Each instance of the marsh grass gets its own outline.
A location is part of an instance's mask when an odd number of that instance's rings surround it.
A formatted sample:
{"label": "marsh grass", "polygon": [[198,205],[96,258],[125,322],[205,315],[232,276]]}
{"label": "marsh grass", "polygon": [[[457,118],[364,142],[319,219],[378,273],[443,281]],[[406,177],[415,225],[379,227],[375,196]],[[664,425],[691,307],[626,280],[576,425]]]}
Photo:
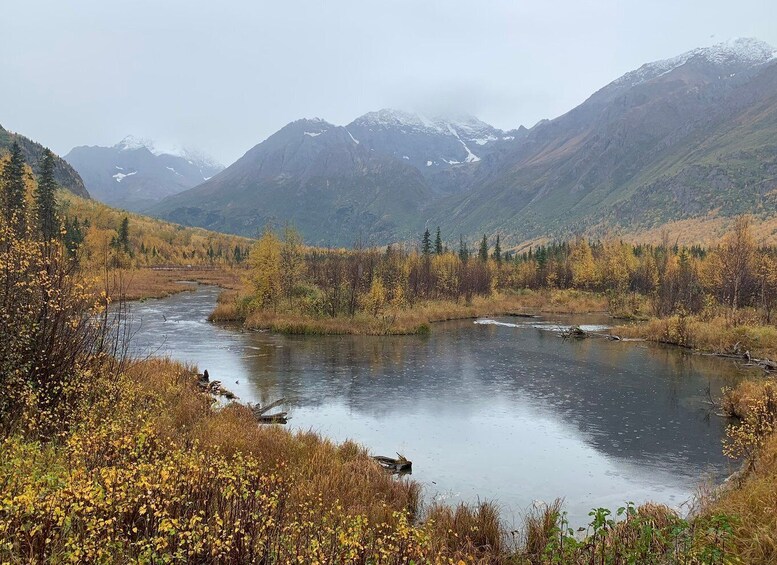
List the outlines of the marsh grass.
{"label": "marsh grass", "polygon": [[772,435],[765,443],[758,456],[758,462],[753,471],[739,487],[730,490],[711,505],[709,511],[738,517],[738,521],[734,523],[731,542],[732,553],[740,558],[740,562],[757,565],[762,564],[771,564],[777,562],[777,486],[777,436]]}
{"label": "marsh grass", "polygon": [[366,312],[358,312],[353,316],[315,316],[294,310],[284,310],[282,305],[276,310],[262,310],[252,311],[244,294],[233,292],[223,292],[210,318],[214,322],[243,322],[249,329],[265,329],[286,334],[313,335],[344,335],[349,334],[380,335],[424,334],[429,332],[431,323],[488,316],[504,316],[543,313],[578,314],[607,311],[607,299],[599,295],[582,291],[568,290],[526,291],[497,293],[487,297],[476,296],[469,302],[463,301],[430,300],[394,309],[381,316],[373,316]]}
{"label": "marsh grass", "polygon": [[[162,298],[176,293],[194,290],[196,286],[183,281],[195,282],[235,290],[239,288],[241,283],[241,270],[232,268],[221,267],[217,269],[205,267],[194,267],[190,268],[176,267],[174,268],[154,268],[120,269],[115,270],[110,273],[111,280],[122,279],[122,285],[108,285],[108,290],[113,300],[140,300],[150,298]],[[98,281],[102,283],[104,279],[100,276]]]}
{"label": "marsh grass", "polygon": [[425,518],[426,527],[433,546],[442,553],[453,555],[458,558],[466,557],[478,562],[488,562],[496,556],[506,555],[505,529],[500,519],[498,507],[493,502],[481,502],[475,505],[460,504],[455,507],[442,504],[435,504],[428,509]]}
{"label": "marsh grass", "polygon": [[631,325],[625,325],[613,328],[611,332],[622,337],[639,338],[661,343],[671,344],[707,352],[743,355],[748,350],[753,357],[764,357],[773,358],[777,357],[777,327],[762,324],[753,317],[747,317],[734,321],[724,316],[676,316],[664,318],[655,318],[645,322]]}

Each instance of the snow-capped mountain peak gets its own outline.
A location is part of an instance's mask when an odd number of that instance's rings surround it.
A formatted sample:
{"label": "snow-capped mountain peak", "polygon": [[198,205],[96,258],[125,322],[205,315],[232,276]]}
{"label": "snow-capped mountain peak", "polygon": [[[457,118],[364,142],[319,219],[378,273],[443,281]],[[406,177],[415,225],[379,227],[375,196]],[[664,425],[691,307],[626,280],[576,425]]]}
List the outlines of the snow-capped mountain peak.
{"label": "snow-capped mountain peak", "polygon": [[674,57],[645,64],[635,70],[624,75],[611,84],[619,86],[634,86],[659,77],[693,60],[702,60],[719,67],[736,67],[751,68],[769,62],[777,57],[777,50],[766,42],[752,38],[738,38],[732,40],[716,44],[712,46],[697,48]]}
{"label": "snow-capped mountain peak", "polygon": [[419,114],[393,109],[384,108],[380,110],[367,113],[354,120],[353,124],[358,126],[384,128],[406,128],[414,130],[428,130],[443,131],[433,121]]}
{"label": "snow-capped mountain peak", "polygon": [[127,135],[118,143],[114,147],[120,150],[126,151],[137,150],[145,148],[153,153],[154,144],[152,140],[133,135]]}
{"label": "snow-capped mountain peak", "polygon": [[366,127],[372,129],[399,129],[408,132],[420,132],[432,134],[449,135],[454,137],[458,135],[471,136],[486,132],[502,132],[493,127],[474,116],[462,113],[429,115],[401,110],[385,108],[377,111],[370,112],[359,117],[349,126]]}
{"label": "snow-capped mountain peak", "polygon": [[182,158],[195,165],[203,168],[214,169],[224,169],[223,165],[200,150],[195,148],[173,144],[161,144],[151,139],[133,135],[127,135],[118,143],[113,147],[122,151],[130,151],[146,149],[155,156],[167,155]]}

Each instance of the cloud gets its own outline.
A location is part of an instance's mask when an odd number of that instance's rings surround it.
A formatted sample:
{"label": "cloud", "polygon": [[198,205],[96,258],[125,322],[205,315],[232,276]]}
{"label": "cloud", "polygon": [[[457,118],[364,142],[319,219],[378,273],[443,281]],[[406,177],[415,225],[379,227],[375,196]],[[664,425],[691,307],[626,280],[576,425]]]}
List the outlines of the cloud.
{"label": "cloud", "polygon": [[227,164],[292,119],[315,116],[345,124],[362,113],[388,106],[435,112],[469,112],[506,129],[567,112],[608,81],[641,64],[734,36],[756,36],[777,45],[774,0],[710,1],[626,3],[609,0],[556,0],[549,2],[430,0],[357,1],[289,0],[273,2],[180,0],[119,2],[26,0],[4,6],[4,19],[11,23],[0,37],[0,71],[5,81],[0,93],[0,123],[28,135],[62,153],[79,144],[111,145],[130,132],[183,145],[197,145]]}

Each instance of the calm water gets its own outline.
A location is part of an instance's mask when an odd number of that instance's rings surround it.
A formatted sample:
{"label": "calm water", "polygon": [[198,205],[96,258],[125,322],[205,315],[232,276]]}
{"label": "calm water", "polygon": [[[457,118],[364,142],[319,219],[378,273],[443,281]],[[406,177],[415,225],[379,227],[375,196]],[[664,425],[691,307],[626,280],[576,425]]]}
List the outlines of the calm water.
{"label": "calm water", "polygon": [[[201,286],[194,292],[133,304],[134,353],[162,355],[195,363],[245,401],[266,403],[282,397],[288,399],[292,428],[316,430],[336,440],[354,439],[375,454],[390,456],[399,451],[413,461],[413,477],[423,485],[426,497],[453,501],[498,500],[505,518],[519,523],[521,514],[533,504],[562,496],[574,524],[586,523],[588,510],[597,505],[615,508],[628,499],[637,503],[652,500],[680,507],[704,478],[719,479],[732,470],[720,450],[726,421],[708,412],[707,389],[715,393],[741,375],[731,362],[642,343],[610,342],[602,339],[562,340],[552,329],[572,322],[559,316],[541,320],[513,318],[435,324],[430,336],[376,337],[295,337],[221,327],[206,322],[220,290]],[[603,320],[575,318],[575,322],[598,323]]]}

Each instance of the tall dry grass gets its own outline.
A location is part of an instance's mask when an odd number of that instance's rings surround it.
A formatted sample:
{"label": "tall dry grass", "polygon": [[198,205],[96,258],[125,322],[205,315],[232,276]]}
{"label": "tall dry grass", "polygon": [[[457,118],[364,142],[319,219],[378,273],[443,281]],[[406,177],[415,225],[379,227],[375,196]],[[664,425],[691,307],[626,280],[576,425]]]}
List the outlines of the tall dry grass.
{"label": "tall dry grass", "polygon": [[500,519],[498,507],[492,502],[481,502],[474,506],[459,504],[455,508],[442,504],[436,504],[429,508],[426,515],[426,525],[433,544],[438,551],[451,555],[455,558],[465,558],[474,562],[492,563],[506,556],[505,529]]}
{"label": "tall dry grass", "polygon": [[777,327],[762,324],[753,320],[739,320],[735,323],[723,316],[716,316],[711,318],[698,316],[672,316],[665,318],[657,318],[638,324],[620,326],[612,329],[612,333],[624,337],[645,339],[651,341],[681,346],[702,351],[718,353],[734,353],[743,354],[748,350],[753,357],[777,358]]}
{"label": "tall dry grass", "polygon": [[312,335],[342,335],[351,334],[374,335],[395,335],[427,333],[432,323],[461,319],[468,319],[486,316],[522,315],[540,313],[576,314],[607,311],[607,301],[605,297],[584,291],[568,290],[527,291],[496,293],[488,297],[476,296],[469,302],[463,301],[430,300],[392,309],[384,315],[377,317],[361,311],[351,317],[345,316],[332,317],[312,315],[294,310],[288,311],[281,304],[277,310],[262,310],[252,311],[246,305],[246,297],[242,293],[224,292],[209,319],[219,322],[243,321],[248,328],[269,330],[287,334]]}
{"label": "tall dry grass", "polygon": [[756,565],[763,565],[777,563],[777,435],[772,435],[765,442],[758,455],[758,460],[751,473],[737,487],[728,490],[704,510],[704,514],[723,514],[736,517],[732,525],[732,553],[739,558],[738,562]]}
{"label": "tall dry grass", "polygon": [[190,291],[196,288],[189,282],[218,286],[225,289],[236,290],[240,288],[242,270],[222,266],[216,269],[202,267],[158,269],[154,268],[122,269],[111,270],[106,278],[104,274],[95,277],[100,290],[106,290],[112,300],[140,300],[150,298],[162,298],[176,293]]}

